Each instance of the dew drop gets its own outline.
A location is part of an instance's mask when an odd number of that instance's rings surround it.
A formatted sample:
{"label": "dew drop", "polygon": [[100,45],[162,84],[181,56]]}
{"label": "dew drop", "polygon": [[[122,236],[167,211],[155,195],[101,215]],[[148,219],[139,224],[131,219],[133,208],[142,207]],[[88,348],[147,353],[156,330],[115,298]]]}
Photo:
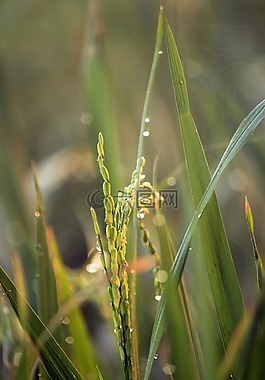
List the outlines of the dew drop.
{"label": "dew drop", "polygon": [[145,137],[148,137],[150,134],[151,133],[147,130],[146,129],[143,133],[144,138]]}
{"label": "dew drop", "polygon": [[202,213],[198,213],[197,218],[199,219],[201,217]]}
{"label": "dew drop", "polygon": [[90,273],[94,273],[98,272],[98,268],[99,269],[97,265],[92,263],[91,264],[87,264],[86,269],[87,272]]}
{"label": "dew drop", "polygon": [[37,210],[34,214],[36,218],[39,218],[41,216],[39,212]]}
{"label": "dew drop", "polygon": [[65,325],[69,325],[70,323],[70,318],[68,317],[64,317],[63,319],[62,317],[61,323]]}
{"label": "dew drop", "polygon": [[160,49],[158,52],[159,55],[162,55],[163,53],[162,49],[161,51]]}
{"label": "dew drop", "polygon": [[168,276],[167,272],[163,270],[159,270],[156,276],[160,283],[165,283],[167,281],[168,277]]}
{"label": "dew drop", "polygon": [[158,358],[158,354],[155,354],[154,356],[154,360],[157,360]]}
{"label": "dew drop", "polygon": [[144,219],[145,215],[145,213],[141,211],[137,212],[137,218],[140,219]]}
{"label": "dew drop", "polygon": [[179,82],[182,86],[184,83],[184,82],[183,78],[180,78]]}
{"label": "dew drop", "polygon": [[194,249],[191,247],[189,247],[189,251],[192,251]]}
{"label": "dew drop", "polygon": [[148,117],[145,118],[145,123],[149,123],[150,122],[150,118]]}
{"label": "dew drop", "polygon": [[131,334],[133,332],[133,328],[131,328],[129,330]]}
{"label": "dew drop", "polygon": [[161,299],[161,295],[156,295],[155,298],[155,299],[158,303]]}
{"label": "dew drop", "polygon": [[74,338],[72,336],[68,336],[65,338],[65,342],[68,344],[73,344],[74,342]]}
{"label": "dew drop", "polygon": [[176,184],[176,179],[174,177],[170,176],[169,178],[168,176],[167,183],[169,186],[175,186]]}

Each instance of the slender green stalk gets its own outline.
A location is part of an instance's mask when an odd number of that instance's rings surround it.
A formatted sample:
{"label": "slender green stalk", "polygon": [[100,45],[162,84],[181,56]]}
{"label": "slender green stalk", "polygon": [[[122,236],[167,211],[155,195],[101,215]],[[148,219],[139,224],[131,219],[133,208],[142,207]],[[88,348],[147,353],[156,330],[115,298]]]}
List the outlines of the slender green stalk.
{"label": "slender green stalk", "polygon": [[[143,151],[144,133],[150,105],[151,99],[151,95],[153,91],[155,77],[157,70],[158,64],[162,54],[163,54],[162,47],[164,32],[164,24],[163,7],[161,6],[158,20],[158,24],[156,36],[156,41],[152,65],[148,84],[145,98],[141,122],[138,145],[136,170],[137,176],[137,189],[139,188],[140,180],[140,157],[142,157]],[[133,340],[133,355],[135,366],[134,370],[135,376],[135,380],[140,380],[139,357],[138,351],[137,332],[136,303],[136,274],[133,273],[131,282],[132,294],[131,302],[132,316],[132,322],[134,327]],[[133,260],[136,260],[137,254],[137,242],[138,238],[137,231],[137,205],[135,205],[133,212],[133,221],[132,236],[134,237],[132,241],[132,255]]]}

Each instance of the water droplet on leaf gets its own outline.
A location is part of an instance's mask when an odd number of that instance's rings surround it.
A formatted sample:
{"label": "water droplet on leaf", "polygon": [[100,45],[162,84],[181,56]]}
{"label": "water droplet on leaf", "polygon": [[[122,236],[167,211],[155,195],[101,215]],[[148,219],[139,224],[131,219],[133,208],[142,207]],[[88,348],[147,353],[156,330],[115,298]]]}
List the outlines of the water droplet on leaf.
{"label": "water droplet on leaf", "polygon": [[99,269],[97,265],[92,263],[91,264],[87,264],[86,269],[87,272],[92,273],[96,273],[98,270]]}
{"label": "water droplet on leaf", "polygon": [[72,336],[68,336],[65,338],[65,342],[68,344],[73,344],[74,342],[74,338]]}
{"label": "water droplet on leaf", "polygon": [[68,325],[70,322],[70,318],[69,317],[66,317],[62,318],[62,319],[61,323],[65,325]]}

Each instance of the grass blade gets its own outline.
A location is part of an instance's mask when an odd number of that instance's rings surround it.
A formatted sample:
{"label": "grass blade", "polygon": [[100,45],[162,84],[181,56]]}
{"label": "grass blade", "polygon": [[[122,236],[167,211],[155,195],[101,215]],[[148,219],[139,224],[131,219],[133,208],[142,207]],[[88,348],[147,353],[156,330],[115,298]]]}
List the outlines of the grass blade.
{"label": "grass blade", "polygon": [[[48,374],[51,379],[66,380],[82,380],[81,376],[73,364],[62,349],[58,343],[46,328],[45,326],[38,316],[27,302],[26,300],[18,290],[15,285],[7,275],[4,270],[0,267],[0,281],[2,289],[10,303],[21,324],[22,328],[30,338]],[[26,310],[27,319],[21,318],[19,311],[19,306],[22,302]],[[44,341],[40,338],[44,335],[48,338]]]}
{"label": "grass blade", "polygon": [[[213,193],[205,211],[200,220],[198,228],[206,266],[214,299],[222,339],[225,349],[230,339],[232,332],[242,317],[244,310],[243,303],[237,278],[220,211],[215,193]],[[188,94],[183,71],[180,59],[172,32],[166,21],[166,37],[168,50],[169,62],[176,102],[179,114],[182,139],[188,173],[190,182],[194,205],[197,206],[209,182],[211,177],[204,151],[195,123],[190,112]]]}
{"label": "grass blade", "polygon": [[[210,199],[213,193],[217,183],[221,176],[224,170],[236,155],[240,149],[238,147],[242,148],[259,124],[265,117],[265,101],[263,101],[255,107],[241,123],[233,136],[220,161],[208,185],[189,225],[185,233],[177,253],[170,271],[170,275],[175,286],[178,286],[182,275],[189,251],[189,244],[193,233],[199,220],[198,215],[202,214]],[[153,327],[147,363],[145,373],[145,380],[149,378],[154,356],[165,329],[166,324],[164,318],[167,295],[168,289],[165,285],[157,311]],[[243,135],[244,143],[239,139]],[[241,130],[241,134],[237,132]],[[235,146],[235,150],[231,149]]]}
{"label": "grass blade", "polygon": [[[221,176],[224,170],[244,145],[260,123],[265,117],[265,102],[264,100],[256,106],[241,123],[233,136],[220,160],[218,165],[195,211],[194,215],[186,231],[170,271],[174,285],[178,287],[186,261],[189,250],[189,245],[192,235],[199,220],[198,216],[202,214],[213,194],[217,183]],[[167,286],[165,286],[158,308],[155,319],[151,339],[150,348],[145,373],[145,380],[149,378],[154,356],[156,352],[157,348],[165,329],[165,322],[164,318],[167,295],[168,291]]]}
{"label": "grass blade", "polygon": [[[139,137],[138,145],[136,170],[137,176],[137,188],[139,187],[140,179],[140,174],[141,158],[143,153],[144,137],[143,133],[144,133],[146,123],[146,119],[148,115],[150,105],[152,90],[153,92],[154,81],[157,69],[161,51],[164,34],[164,25],[163,8],[161,5],[159,15],[158,22],[155,47],[151,70],[148,84],[146,92],[142,116]],[[132,319],[132,323],[134,330],[132,335],[133,345],[133,360],[135,364],[134,372],[135,376],[135,380],[140,378],[140,374],[138,354],[137,332],[136,311],[136,276],[132,273],[131,290],[132,295],[131,300]],[[133,219],[132,236],[134,237],[132,243],[132,258],[135,262],[137,253],[138,224],[137,217],[137,206],[135,202],[133,213]]]}
{"label": "grass blade", "polygon": [[[172,355],[174,359],[174,364],[176,368],[174,375],[177,378],[194,379],[201,378],[205,378],[203,374],[204,373],[203,364],[201,353],[201,348],[194,327],[184,282],[182,279],[178,292],[176,294],[174,283],[170,288],[169,293],[170,301],[167,305],[167,318],[169,321],[169,337]],[[160,245],[160,251],[164,253],[162,259],[166,272],[170,269],[174,259],[174,253],[173,242],[168,228],[166,223],[157,226]],[[190,365],[187,369],[186,362],[181,359],[184,357],[190,357]],[[157,216],[163,217],[161,212],[157,211]]]}
{"label": "grass blade", "polygon": [[[35,226],[35,242],[36,250],[37,272],[36,276],[37,282],[37,300],[38,314],[46,326],[52,318],[58,311],[58,307],[57,292],[54,271],[51,263],[46,233],[46,226],[43,202],[35,168],[33,167],[34,184],[36,196],[36,208],[35,215],[36,219]],[[60,333],[62,332],[58,329],[53,333],[59,343],[62,341]],[[40,365],[39,370],[44,380],[48,378],[46,373]]]}
{"label": "grass blade", "polygon": [[[69,356],[83,377],[90,376],[90,380],[97,377],[95,357],[91,340],[83,317],[79,307],[77,305],[68,313],[63,313],[62,317],[68,317],[66,328],[66,332],[74,341],[69,348]],[[49,229],[47,233],[48,242],[51,255],[52,262],[56,275],[58,298],[60,305],[60,311],[62,312],[63,305],[73,302],[73,290],[65,271],[57,243],[53,231]],[[66,350],[67,354],[68,350]]]}
{"label": "grass blade", "polygon": [[[58,305],[56,283],[53,269],[50,258],[49,250],[46,233],[46,227],[43,202],[41,193],[37,177],[36,171],[33,167],[34,182],[37,202],[35,215],[36,219],[35,230],[37,265],[37,293],[38,313],[42,321],[47,325],[51,319],[58,311]],[[57,339],[60,338],[59,332],[57,332]]]}
{"label": "grass blade", "polygon": [[84,87],[84,92],[89,112],[93,115],[93,128],[95,141],[99,132],[102,132],[107,142],[105,147],[106,155],[109,158],[107,163],[112,180],[112,184],[115,194],[120,186],[120,170],[117,170],[120,166],[118,138],[113,116],[113,95],[111,85],[111,78],[108,69],[107,61],[104,46],[104,21],[101,14],[98,2],[92,0],[89,7],[89,15],[87,23],[88,27],[87,34],[87,39],[88,53],[83,57],[82,72]]}

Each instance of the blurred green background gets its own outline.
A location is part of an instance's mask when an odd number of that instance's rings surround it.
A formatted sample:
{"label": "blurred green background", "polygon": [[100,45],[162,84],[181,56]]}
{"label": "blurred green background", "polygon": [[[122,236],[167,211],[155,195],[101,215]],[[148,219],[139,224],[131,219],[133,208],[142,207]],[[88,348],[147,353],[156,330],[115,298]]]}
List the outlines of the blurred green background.
{"label": "blurred green background", "polygon": [[[122,1],[118,0],[84,1],[2,0],[0,4],[0,244],[0,262],[8,272],[12,273],[10,258],[13,252],[20,252],[30,286],[34,291],[34,213],[35,201],[31,168],[31,160],[36,163],[45,202],[48,222],[54,228],[65,263],[72,268],[79,268],[85,261],[88,253],[95,243],[86,198],[88,193],[100,186],[95,149],[97,132],[101,130],[105,136],[107,161],[116,189],[126,185],[135,166],[136,154],[142,109],[152,60],[159,7],[159,1]],[[226,1],[200,0],[165,0],[163,5],[176,38],[186,73],[192,109],[204,145],[211,169],[215,167],[232,134],[243,117],[265,96],[265,2],[260,0]],[[265,189],[264,173],[265,165],[265,130],[260,126],[252,139],[225,173],[217,189],[232,250],[245,298],[250,305],[254,294],[253,278],[255,273],[249,236],[244,217],[244,197],[247,193],[254,214],[257,240],[262,255],[264,251]],[[180,139],[177,129],[177,118],[164,45],[164,52],[158,73],[150,111],[150,136],[146,138],[145,154],[147,179],[152,181],[154,160],[157,156],[157,182],[163,188],[178,188],[180,192],[179,208],[165,210],[177,246],[188,221],[182,189],[185,178]]]}

